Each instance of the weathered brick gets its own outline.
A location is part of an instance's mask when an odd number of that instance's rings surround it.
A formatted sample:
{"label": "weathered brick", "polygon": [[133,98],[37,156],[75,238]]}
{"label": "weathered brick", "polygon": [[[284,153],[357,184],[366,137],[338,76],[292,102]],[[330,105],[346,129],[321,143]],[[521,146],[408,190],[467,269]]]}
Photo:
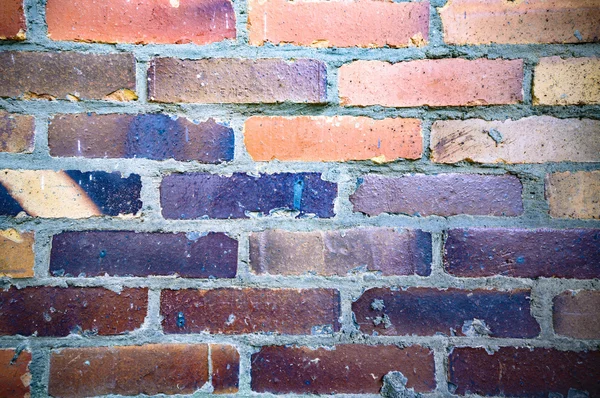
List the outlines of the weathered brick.
{"label": "weathered brick", "polygon": [[32,217],[57,218],[63,217],[70,218],[84,218],[105,215],[111,216],[134,215],[141,209],[142,203],[140,199],[141,179],[139,175],[133,174],[126,178],[122,177],[119,172],[110,173],[97,171],[93,172],[38,170],[0,170],[0,214],[14,216],[23,211]]}
{"label": "weathered brick", "polygon": [[534,70],[533,89],[532,93],[534,105],[573,105],[600,104],[600,58],[571,58],[563,59],[559,57],[541,58]]}
{"label": "weathered brick", "polygon": [[26,24],[23,5],[23,0],[3,0],[0,4],[0,40],[24,40],[26,37]]}
{"label": "weathered brick", "polygon": [[600,18],[600,5],[597,0],[532,0],[524,1],[490,0],[452,0],[439,10],[443,25],[445,42],[451,44],[489,44],[493,43],[508,44],[563,43],[597,42],[600,36],[600,26],[597,22]]}
{"label": "weathered brick", "polygon": [[383,2],[368,0],[361,0],[349,2],[290,2],[286,0],[250,0],[248,6],[248,18],[249,40],[251,45],[262,45],[266,42],[278,44],[290,43],[297,45],[320,47],[385,47],[404,47],[425,45],[428,38],[429,22],[429,2],[401,3]]}
{"label": "weathered brick", "polygon": [[479,119],[436,121],[431,129],[431,140],[432,160],[441,163],[455,163],[461,161],[484,163],[537,163],[569,161],[574,162],[600,162],[600,121],[588,119],[560,119],[547,116],[535,116],[517,120],[495,121],[487,121]]}
{"label": "weathered brick", "polygon": [[379,120],[363,117],[340,116],[330,117],[317,116],[279,117],[253,116],[246,121],[244,127],[244,137],[246,148],[254,161],[269,161],[275,159],[286,161],[340,161],[373,159],[378,162],[392,161],[399,158],[418,159],[422,156],[422,145],[421,122],[416,119],[390,118]]}
{"label": "weathered brick", "polygon": [[120,0],[105,1],[100,4],[93,0],[48,0],[46,11],[46,18],[48,26],[48,36],[54,40],[87,41],[93,42],[146,44],[151,43],[183,43],[206,44],[227,39],[236,39],[235,14],[232,4],[229,0],[200,0],[184,1],[174,0],[166,1],[132,2]]}
{"label": "weathered brick", "polygon": [[392,371],[400,371],[408,378],[407,387],[419,392],[429,392],[435,388],[433,352],[420,346],[399,347],[394,345],[388,346],[371,346],[355,344],[350,345],[340,344],[332,349],[284,346],[266,346],[252,356],[252,390],[258,392],[324,394],[349,393],[358,394],[363,393],[378,394],[381,388],[383,376]]}
{"label": "weathered brick", "polygon": [[250,213],[268,214],[272,211],[278,210],[297,211],[300,215],[315,214],[319,217],[332,217],[334,202],[337,195],[337,184],[322,180],[320,173],[298,173],[262,174],[256,177],[241,173],[234,173],[231,177],[202,173],[188,173],[186,174],[172,174],[165,177],[160,188],[160,194],[163,217],[170,219],[196,219],[204,217],[221,219],[232,218],[248,218]]}
{"label": "weathered brick", "polygon": [[600,219],[600,171],[581,171],[579,172],[571,172],[555,173],[547,175],[545,183],[545,191],[546,197],[549,203],[549,211],[551,216],[555,218],[570,218],[593,219]]}
{"label": "weathered brick", "polygon": [[315,273],[319,275],[346,275],[355,271],[370,272],[375,271],[384,275],[420,275],[425,276],[430,274],[432,253],[431,234],[418,230],[403,230],[399,231],[389,228],[359,228],[339,231],[290,232],[281,230],[272,230],[250,234],[250,267],[256,274],[269,274],[300,275],[308,273]]}
{"label": "weathered brick", "polygon": [[448,273],[461,277],[481,277],[497,275],[531,278],[548,277],[589,279],[600,278],[600,230],[588,229],[555,230],[549,229],[470,228],[472,229],[456,229],[448,232],[444,250],[444,267]]}
{"label": "weathered brick", "polygon": [[4,111],[0,110],[0,152],[25,153],[31,153],[34,148],[34,135],[35,121],[33,116],[15,114],[11,114]]}
{"label": "weathered brick", "polygon": [[234,152],[234,133],[231,128],[216,122],[212,118],[202,122],[191,121],[183,117],[177,118],[162,114],[117,114],[101,115],[85,113],[86,114],[75,114],[59,115],[50,120],[48,131],[48,140],[51,156],[71,156],[95,158],[146,158],[156,160],[173,159],[181,161],[195,160],[204,163],[216,163],[232,160]]}
{"label": "weathered brick", "polygon": [[161,295],[161,314],[163,318],[163,327],[166,333],[198,333],[205,332],[223,334],[263,333],[292,334],[308,334],[331,333],[339,330],[340,304],[339,294],[336,290],[324,289],[289,289],[220,288],[209,290],[162,290]]}
{"label": "weathered brick", "polygon": [[14,97],[52,99],[57,98],[62,99],[69,98],[73,99],[122,100],[135,97],[135,61],[132,54],[88,54],[72,52],[22,52],[8,51],[0,53],[0,68],[3,72],[0,76],[0,97]]}
{"label": "weathered brick", "polygon": [[281,59],[248,59],[218,58],[195,60],[183,60],[171,58],[156,58],[151,61],[148,72],[148,95],[151,101],[158,102],[213,103],[279,103],[283,102],[322,103],[326,101],[327,74],[325,65],[322,61],[307,59],[288,61]]}
{"label": "weathered brick", "polygon": [[600,339],[600,314],[598,310],[600,307],[600,291],[567,291],[554,298],[553,303],[553,312],[554,330],[556,334],[577,338],[586,339]]}
{"label": "weathered brick", "polygon": [[103,288],[84,288],[30,287],[19,289],[13,287],[7,290],[0,291],[0,335],[47,336],[66,336],[72,333],[78,333],[86,335],[115,335],[132,331],[142,325],[147,312],[147,288],[125,288],[119,293]]}
{"label": "weathered brick", "polygon": [[503,347],[492,353],[483,348],[454,348],[449,358],[449,381],[457,387],[456,394],[476,394],[490,396],[533,397],[564,396],[585,396],[594,397],[600,395],[600,385],[597,378],[600,373],[600,351],[575,352],[561,351],[555,349]]}
{"label": "weathered brick", "polygon": [[35,257],[33,248],[34,242],[34,232],[19,232],[13,229],[7,229],[5,230],[0,230],[0,277],[4,276],[14,278],[26,278],[34,276],[34,263]]}
{"label": "weathered brick", "polygon": [[492,290],[461,290],[452,288],[444,290],[429,288],[409,288],[405,290],[391,290],[387,288],[374,288],[366,291],[352,306],[356,321],[361,331],[366,334],[381,335],[409,335],[430,336],[440,333],[451,336],[457,335],[526,338],[533,338],[539,334],[541,328],[530,313],[529,290],[515,290],[507,292]]}
{"label": "weathered brick", "polygon": [[85,232],[65,232],[53,237],[50,264],[50,272],[56,276],[101,276],[105,275],[118,276],[174,275],[191,278],[234,278],[236,274],[238,242],[222,233],[210,233],[206,235],[191,233],[170,234],[166,233],[138,233],[130,231],[89,231]]}
{"label": "weathered brick", "polygon": [[456,59],[422,60],[411,61],[392,64],[381,61],[357,61],[341,66],[339,70],[339,95],[341,104],[345,106],[359,106],[380,105],[392,107],[435,106],[468,106],[502,104],[514,104],[522,101],[523,60],[491,60],[485,59],[469,60],[454,58]]}
{"label": "weathered brick", "polygon": [[26,398],[30,397],[30,385],[32,377],[29,371],[29,365],[33,355],[28,351],[22,351],[17,355],[18,350],[8,349],[0,349],[0,396],[5,397],[22,397]]}
{"label": "weathered brick", "polygon": [[360,212],[373,216],[383,213],[396,213],[417,216],[427,216],[431,215],[450,216],[462,214],[500,216],[517,216],[523,213],[523,208],[521,196],[522,186],[518,178],[510,175],[439,174],[441,175],[407,175],[399,177],[388,177],[377,175],[367,175],[360,180],[360,186],[350,197],[355,212]]}
{"label": "weathered brick", "polygon": [[212,386],[213,384],[215,394],[229,394],[238,392],[239,380],[239,363],[240,359],[239,354],[235,347],[228,345],[210,344],[210,350],[212,365]]}

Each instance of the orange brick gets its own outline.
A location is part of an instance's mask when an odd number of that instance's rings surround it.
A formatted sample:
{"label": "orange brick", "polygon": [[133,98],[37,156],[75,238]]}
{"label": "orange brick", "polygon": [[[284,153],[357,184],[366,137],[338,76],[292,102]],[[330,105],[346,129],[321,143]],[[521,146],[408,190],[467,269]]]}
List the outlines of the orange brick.
{"label": "orange brick", "polygon": [[451,0],[439,10],[443,25],[445,42],[451,44],[488,44],[492,43],[513,44],[597,42],[600,35],[600,2],[596,0],[485,0]]}
{"label": "orange brick", "polygon": [[33,249],[34,239],[34,233],[20,233],[12,228],[5,230],[0,230],[0,276],[6,276],[14,278],[25,278],[34,276],[34,253]]}
{"label": "orange brick", "polygon": [[248,119],[244,127],[245,144],[248,151],[255,161],[269,161],[275,159],[286,161],[340,161],[373,159],[378,162],[391,161],[399,158],[416,159],[420,158],[422,153],[422,145],[421,124],[419,120],[394,118],[379,120],[363,117],[340,116],[330,117],[319,116],[283,117],[270,117],[256,116]]}
{"label": "orange brick", "polygon": [[559,57],[541,58],[534,71],[533,92],[533,100],[535,105],[571,105],[600,104],[600,58],[573,58],[563,59]]}
{"label": "orange brick", "polygon": [[26,37],[25,33],[26,29],[26,25],[23,6],[23,0],[2,0],[0,3],[0,40],[10,39],[11,40],[24,40]]}
{"label": "orange brick", "polygon": [[546,196],[548,200],[550,209],[550,215],[555,218],[570,218],[593,219],[600,219],[600,171],[594,171],[586,172],[583,171],[579,172],[572,172],[556,173],[548,175],[546,179]]}
{"label": "orange brick", "polygon": [[30,351],[24,351],[20,353],[14,363],[12,361],[15,355],[15,349],[0,349],[0,397],[19,397],[30,398],[30,392],[31,374],[29,371],[29,365],[32,357]]}
{"label": "orange brick", "polygon": [[373,0],[311,1],[265,0],[250,0],[248,25],[250,44],[259,45],[269,42],[277,44],[290,43],[298,45],[318,47],[381,47],[385,46],[400,47],[425,45],[428,37],[429,21],[429,1],[401,3]]}
{"label": "orange brick", "polygon": [[0,110],[0,152],[27,153],[31,153],[34,148],[34,133],[35,123],[34,116],[7,113],[7,112]]}
{"label": "orange brick", "polygon": [[342,66],[339,70],[339,93],[341,104],[347,106],[360,106],[379,105],[395,107],[408,107],[425,105],[434,106],[469,106],[499,104],[513,104],[522,101],[523,60],[497,60],[479,59],[475,60],[455,59],[441,59],[439,60],[422,60],[403,62],[392,64],[380,61],[357,61]]}

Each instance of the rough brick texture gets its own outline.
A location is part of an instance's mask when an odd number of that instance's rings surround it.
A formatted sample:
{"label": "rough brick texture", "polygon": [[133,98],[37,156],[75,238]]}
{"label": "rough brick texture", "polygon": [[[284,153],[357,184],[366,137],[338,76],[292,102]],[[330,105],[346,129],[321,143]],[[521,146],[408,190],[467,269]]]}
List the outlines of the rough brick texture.
{"label": "rough brick texture", "polygon": [[584,339],[600,339],[600,315],[598,311],[600,307],[600,292],[596,291],[567,291],[554,298],[553,303],[554,315],[553,313],[554,329],[555,333],[559,335],[567,336]]}
{"label": "rough brick texture", "polygon": [[93,0],[48,0],[46,14],[49,38],[56,40],[85,41],[115,43],[123,42],[132,43],[184,43],[205,44],[235,38],[235,14],[232,3],[228,0],[204,0],[182,1],[178,0],[160,1],[131,2],[119,0],[111,0],[99,4]]}
{"label": "rough brick texture", "polygon": [[26,37],[26,25],[23,0],[3,0],[0,4],[0,40],[24,40]]}
{"label": "rough brick texture", "polygon": [[600,219],[600,171],[594,171],[586,172],[582,171],[580,172],[566,172],[549,174],[546,178],[546,194],[549,204],[549,212],[552,217],[561,218]]}
{"label": "rough brick texture", "polygon": [[35,121],[32,116],[12,114],[0,110],[0,152],[27,153],[31,153],[34,148],[34,135]]}
{"label": "rough brick texture", "polygon": [[14,229],[0,230],[0,253],[3,253],[0,257],[0,277],[5,276],[13,278],[26,278],[34,276],[34,263],[35,259],[34,248],[34,233],[30,232],[20,232]]}
{"label": "rough brick texture", "polygon": [[523,98],[522,88],[523,72],[523,60],[496,60],[480,59],[476,60],[454,59],[445,59],[441,60],[422,60],[392,63],[377,61],[356,61],[342,66],[339,70],[339,95],[341,104],[347,106],[358,106],[381,105],[391,107],[411,107],[424,105],[435,106],[469,106],[499,104],[512,104],[520,102]]}
{"label": "rough brick texture", "polygon": [[600,58],[570,58],[551,57],[542,58],[534,70],[533,91],[533,100],[535,105],[571,105],[600,104]]}
{"label": "rough brick texture", "polygon": [[23,351],[19,352],[13,349],[0,349],[0,396],[7,397],[30,397],[30,385],[32,377],[29,371],[29,365],[32,357],[30,351]]}
{"label": "rough brick texture", "polygon": [[333,117],[297,117],[291,118],[254,116],[246,121],[244,127],[244,136],[246,148],[254,161],[269,161],[275,159],[286,161],[342,161],[371,159],[376,162],[392,161],[399,158],[418,159],[422,156],[422,145],[421,124],[419,120],[395,118],[376,120],[364,117],[337,116]]}

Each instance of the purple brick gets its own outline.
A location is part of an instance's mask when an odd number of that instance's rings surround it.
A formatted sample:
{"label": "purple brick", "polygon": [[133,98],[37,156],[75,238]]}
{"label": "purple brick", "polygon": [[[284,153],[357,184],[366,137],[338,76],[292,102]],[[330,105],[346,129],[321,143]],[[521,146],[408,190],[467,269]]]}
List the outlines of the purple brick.
{"label": "purple brick", "polygon": [[53,237],[50,266],[50,272],[56,276],[101,276],[107,274],[111,276],[177,275],[182,277],[195,278],[234,278],[237,270],[237,241],[222,233],[212,233],[202,236],[196,234],[142,233],[127,231],[91,231],[89,232],[65,232]]}
{"label": "purple brick", "polygon": [[479,228],[471,229],[458,229],[449,231],[444,250],[444,266],[450,274],[463,277],[478,277],[499,275],[530,278],[547,277],[591,279],[600,277],[600,229],[582,229],[562,230],[540,229],[529,230],[525,229]]}
{"label": "purple brick", "polygon": [[443,174],[439,175],[407,175],[399,177],[387,177],[376,175],[366,175],[355,193],[351,195],[350,199],[354,206],[354,211],[373,216],[384,213],[401,214],[416,216],[427,216],[431,215],[450,216],[462,214],[498,216],[517,216],[523,213],[523,208],[521,196],[522,186],[518,178],[508,175]]}
{"label": "purple brick", "polygon": [[164,217],[170,219],[196,219],[205,217],[221,219],[234,218],[248,218],[247,212],[255,212],[265,215],[274,210],[280,209],[294,211],[299,211],[299,215],[314,214],[319,217],[333,217],[334,202],[337,195],[337,184],[324,181],[319,173],[299,173],[263,174],[257,177],[237,172],[230,177],[203,173],[185,173],[183,174],[172,174],[164,178],[160,188],[162,211]]}

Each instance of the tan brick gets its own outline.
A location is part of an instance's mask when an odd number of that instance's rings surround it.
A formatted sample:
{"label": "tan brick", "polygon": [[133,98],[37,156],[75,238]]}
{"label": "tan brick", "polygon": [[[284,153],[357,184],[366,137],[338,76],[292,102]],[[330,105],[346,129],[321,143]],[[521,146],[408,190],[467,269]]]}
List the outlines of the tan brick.
{"label": "tan brick", "polygon": [[556,334],[577,338],[586,339],[600,339],[600,291],[567,291],[554,298],[553,302],[554,320],[554,330]]}
{"label": "tan brick", "polygon": [[33,248],[34,240],[34,232],[28,232],[20,233],[13,229],[8,229],[4,230],[0,230],[0,277],[5,276],[15,278],[26,278],[34,276],[34,252]]}
{"label": "tan brick", "polygon": [[570,218],[593,219],[600,219],[600,171],[591,171],[589,172],[582,171],[578,172],[572,172],[556,173],[548,175],[546,179],[546,196],[548,200],[550,209],[550,215],[555,218]]}
{"label": "tan brick", "polygon": [[533,100],[535,105],[573,105],[600,104],[600,58],[571,58],[563,59],[559,57],[541,58],[534,71],[533,92]]}
{"label": "tan brick", "polygon": [[0,110],[0,152],[27,153],[31,153],[34,148],[34,135],[35,121],[33,116],[7,113],[7,112]]}

